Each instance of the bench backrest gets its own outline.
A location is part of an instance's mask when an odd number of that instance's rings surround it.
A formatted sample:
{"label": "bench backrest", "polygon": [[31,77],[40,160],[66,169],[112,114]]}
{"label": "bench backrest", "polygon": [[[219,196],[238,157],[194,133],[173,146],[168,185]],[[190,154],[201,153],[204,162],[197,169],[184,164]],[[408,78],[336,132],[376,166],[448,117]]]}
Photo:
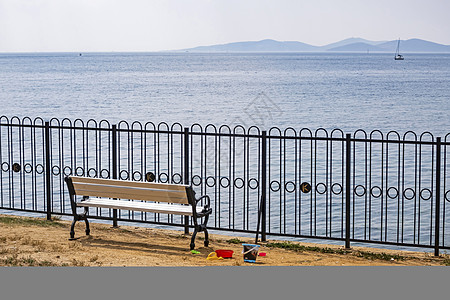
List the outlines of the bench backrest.
{"label": "bench backrest", "polygon": [[69,176],[66,180],[71,194],[82,196],[87,196],[113,198],[140,200],[171,203],[190,204],[188,197],[191,193],[190,187],[187,185],[169,184],[159,183],[140,182],[119,180],[92,178],[87,177]]}

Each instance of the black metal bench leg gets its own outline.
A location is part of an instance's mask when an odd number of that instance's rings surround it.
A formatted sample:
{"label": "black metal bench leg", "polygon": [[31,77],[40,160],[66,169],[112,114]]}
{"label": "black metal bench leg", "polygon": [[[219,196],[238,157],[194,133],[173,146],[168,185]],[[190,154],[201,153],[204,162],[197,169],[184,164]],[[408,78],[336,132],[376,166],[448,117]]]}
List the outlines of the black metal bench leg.
{"label": "black metal bench leg", "polygon": [[197,232],[198,232],[198,228],[196,226],[195,229],[192,235],[191,240],[190,246],[190,250],[193,250],[195,247],[195,240]]}
{"label": "black metal bench leg", "polygon": [[86,235],[90,235],[90,228],[89,223],[87,217],[85,220],[86,228],[85,233],[86,231]]}
{"label": "black metal bench leg", "polygon": [[70,239],[68,240],[73,240],[75,237],[75,230],[74,232],[75,225],[78,220],[75,216],[74,219],[71,225],[70,234]]}

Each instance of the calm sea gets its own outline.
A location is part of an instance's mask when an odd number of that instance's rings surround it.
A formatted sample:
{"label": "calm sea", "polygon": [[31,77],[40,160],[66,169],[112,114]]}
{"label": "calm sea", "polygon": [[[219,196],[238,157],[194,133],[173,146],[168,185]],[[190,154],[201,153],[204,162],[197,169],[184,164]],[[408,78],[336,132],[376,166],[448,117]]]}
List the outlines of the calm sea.
{"label": "calm sea", "polygon": [[405,54],[405,61],[394,61],[392,54],[267,53],[249,54],[226,53],[220,54],[170,53],[48,53],[42,54],[0,54],[0,115],[49,119],[56,118],[107,120],[114,124],[122,120],[130,121],[180,123],[185,126],[197,123],[201,124],[258,126],[265,129],[275,126],[282,128],[341,129],[348,134],[360,128],[369,131],[377,129],[386,133],[394,129],[402,134],[408,131],[419,133],[427,131],[443,137],[450,132],[450,54]]}
{"label": "calm sea", "polygon": [[178,122],[186,126],[196,123],[205,124],[241,124],[247,127],[254,125],[265,128],[273,126],[316,129],[322,127],[327,129],[338,128],[348,132],[358,129],[406,132],[410,130],[420,133],[428,130],[437,136],[443,136],[450,131],[450,54],[407,54],[404,61],[394,61],[392,54],[342,54],[268,53],[246,54],[141,53],[75,53],[40,54],[0,54],[0,96],[1,114],[6,116],[83,119],[108,120],[114,123],[123,120],[131,121]]}

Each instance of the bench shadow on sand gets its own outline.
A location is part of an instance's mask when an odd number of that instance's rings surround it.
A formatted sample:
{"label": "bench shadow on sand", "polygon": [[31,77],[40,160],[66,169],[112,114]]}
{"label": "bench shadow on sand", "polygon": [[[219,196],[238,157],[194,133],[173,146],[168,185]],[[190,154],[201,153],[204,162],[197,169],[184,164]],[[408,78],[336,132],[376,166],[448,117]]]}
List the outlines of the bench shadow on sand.
{"label": "bench shadow on sand", "polygon": [[[80,241],[84,247],[100,247],[117,250],[134,251],[150,253],[158,253],[168,255],[185,255],[189,253],[189,244],[187,243],[185,247],[181,247],[165,245],[152,244],[151,239],[147,242],[127,242],[123,241],[111,240],[103,238],[95,238],[91,236],[89,237],[78,241]],[[212,251],[212,248],[206,248],[202,247],[202,248],[196,250],[202,253],[206,254]]]}

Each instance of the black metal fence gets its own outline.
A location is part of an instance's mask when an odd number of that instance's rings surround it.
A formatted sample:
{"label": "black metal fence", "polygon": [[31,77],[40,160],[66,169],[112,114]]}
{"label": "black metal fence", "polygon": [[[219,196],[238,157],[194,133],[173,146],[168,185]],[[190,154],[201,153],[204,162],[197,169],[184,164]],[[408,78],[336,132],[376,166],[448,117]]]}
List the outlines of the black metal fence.
{"label": "black metal fence", "polygon": [[[360,129],[349,135],[338,129],[331,131],[287,128],[283,131],[278,128],[262,131],[256,127],[250,128],[193,124],[188,129],[177,123],[171,125],[122,121],[112,126],[108,121],[53,119],[46,122],[42,119],[0,117],[0,209],[15,210],[58,215],[71,215],[69,197],[64,181],[64,176],[73,175],[141,181],[152,179],[158,182],[190,183],[198,194],[210,194],[213,211],[209,224],[211,229],[240,232],[256,233],[260,208],[262,239],[268,235],[344,241],[349,248],[351,242],[360,242],[431,248],[438,254],[440,249],[449,249],[450,203],[448,152],[450,148],[450,133],[442,139],[429,133],[417,134],[409,131],[402,135],[392,131],[386,134],[376,130],[368,133]],[[187,219],[170,215],[101,209],[91,209],[89,213],[94,218],[116,221],[132,221],[183,227],[188,228]]]}

